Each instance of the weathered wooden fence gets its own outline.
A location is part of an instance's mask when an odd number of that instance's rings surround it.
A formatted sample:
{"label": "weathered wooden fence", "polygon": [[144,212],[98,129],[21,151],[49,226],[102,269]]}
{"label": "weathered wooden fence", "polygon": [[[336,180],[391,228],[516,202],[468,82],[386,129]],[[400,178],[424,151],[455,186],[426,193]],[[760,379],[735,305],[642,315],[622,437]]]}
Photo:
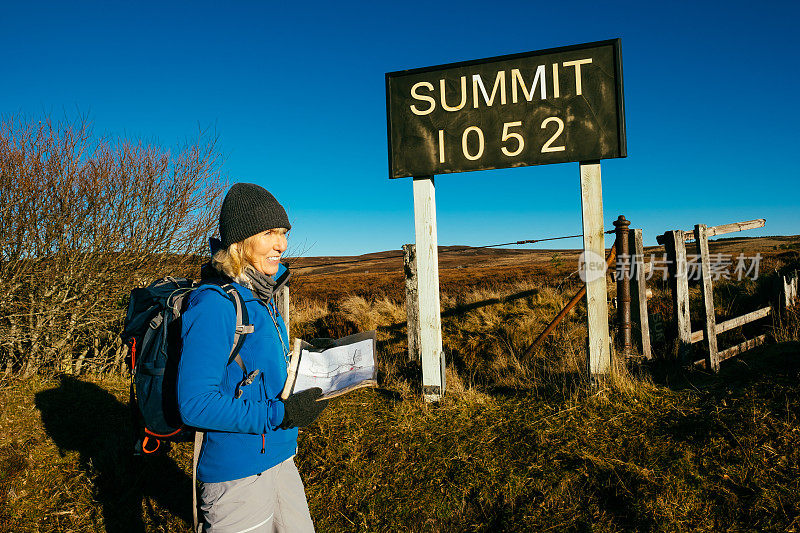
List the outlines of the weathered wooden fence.
{"label": "weathered wooden fence", "polygon": [[[704,362],[714,371],[718,370],[720,362],[761,344],[767,339],[763,334],[723,350],[718,348],[717,335],[776,313],[774,304],[717,324],[713,296],[713,279],[708,237],[763,227],[765,218],[710,227],[700,224],[690,231],[673,230],[657,237],[657,241],[665,247],[673,307],[680,356],[689,358],[694,344],[705,340],[706,356],[696,363]],[[637,352],[648,360],[653,358],[652,341],[664,340],[664,321],[660,315],[650,316],[647,302],[652,293],[647,287],[647,280],[656,265],[645,260],[642,229],[630,227],[630,222],[621,214],[615,223],[616,239],[607,257],[606,264],[609,268],[615,262],[614,274],[617,285],[617,345],[623,355],[630,356]],[[414,244],[403,245],[406,294],[408,348],[409,360],[420,359],[420,335],[419,318],[416,314],[417,304],[416,256]],[[703,306],[703,329],[692,332],[689,299],[687,243],[695,242],[697,254]],[[558,314],[526,351],[523,358],[528,358],[586,293],[585,285]],[[798,279],[796,271],[793,276],[783,277],[778,307],[784,308],[794,305],[797,300]]]}
{"label": "weathered wooden fence", "polygon": [[401,247],[404,253],[404,260],[403,264],[404,270],[406,303],[407,323],[407,332],[408,354],[409,360],[420,360],[420,345],[421,347],[419,318],[417,313],[418,305],[418,289],[416,273],[416,250],[414,244],[405,244]]}
{"label": "weathered wooden fence", "polygon": [[[717,336],[722,333],[776,313],[775,305],[770,305],[717,324],[713,295],[713,284],[711,262],[708,237],[762,227],[765,225],[765,218],[748,221],[711,227],[701,224],[695,225],[694,229],[689,231],[676,230],[667,232],[657,238],[658,242],[665,245],[670,275],[670,280],[677,337],[680,344],[679,354],[684,358],[692,353],[692,345],[704,341],[705,355],[702,359],[691,358],[698,364],[705,363],[706,367],[716,372],[721,362],[764,343],[766,339],[766,333],[722,350],[719,349]],[[685,243],[694,241],[699,259],[699,272],[701,292],[703,300],[703,330],[691,331],[691,325],[688,276],[689,269]],[[784,306],[792,306],[796,298],[797,277],[795,272],[794,277],[784,279],[784,286],[780,296]]]}
{"label": "weathered wooden fence", "polygon": [[[419,282],[417,274],[417,256],[415,244],[404,244],[402,248],[404,255],[404,268],[406,303],[408,354],[409,360],[421,360],[425,364],[422,355],[422,329],[422,319],[419,314]],[[423,383],[423,390],[431,390],[430,397],[437,394],[440,396],[444,394],[446,389],[446,355],[443,349],[437,362],[433,362],[438,368],[429,371],[429,373],[438,373],[436,378],[440,384],[437,389],[426,389]],[[437,318],[440,317],[440,312],[436,312]]]}

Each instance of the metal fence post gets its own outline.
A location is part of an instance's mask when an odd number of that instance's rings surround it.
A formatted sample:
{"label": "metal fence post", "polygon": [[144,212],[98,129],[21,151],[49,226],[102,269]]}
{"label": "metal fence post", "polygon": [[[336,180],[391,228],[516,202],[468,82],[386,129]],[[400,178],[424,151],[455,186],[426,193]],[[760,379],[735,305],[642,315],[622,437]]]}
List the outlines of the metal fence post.
{"label": "metal fence post", "polygon": [[616,258],[615,276],[617,281],[617,300],[618,342],[621,346],[622,356],[629,356],[632,350],[631,317],[631,293],[630,289],[631,267],[632,263],[629,249],[628,236],[630,223],[624,215],[620,215],[613,223],[616,229],[616,243],[618,247]]}

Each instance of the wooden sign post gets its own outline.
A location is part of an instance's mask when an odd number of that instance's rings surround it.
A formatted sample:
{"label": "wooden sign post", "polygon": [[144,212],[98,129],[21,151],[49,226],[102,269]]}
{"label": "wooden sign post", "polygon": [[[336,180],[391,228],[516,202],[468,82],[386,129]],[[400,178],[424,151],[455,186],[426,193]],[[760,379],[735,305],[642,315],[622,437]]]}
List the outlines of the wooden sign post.
{"label": "wooden sign post", "polygon": [[440,303],[439,291],[438,253],[434,177],[420,177],[413,180],[415,223],[418,305],[418,313],[420,328],[420,349],[422,362],[423,394],[426,401],[438,401],[444,393],[444,358],[442,346]]}
{"label": "wooden sign post", "polygon": [[[414,177],[415,218],[424,397],[435,400],[445,391],[439,310],[437,249],[433,176],[448,173],[570,162],[581,162],[581,183],[586,265],[605,268],[599,160],[626,156],[626,149],[620,40],[605,41],[396,72],[386,74],[388,152],[390,178]],[[587,284],[590,332],[590,369],[592,373],[605,373],[610,369],[605,274]]]}
{"label": "wooden sign post", "polygon": [[587,318],[588,328],[588,370],[590,378],[608,373],[611,368],[608,316],[604,233],[602,203],[601,171],[599,161],[580,163],[580,176],[584,247],[583,258],[583,275],[586,286]]}

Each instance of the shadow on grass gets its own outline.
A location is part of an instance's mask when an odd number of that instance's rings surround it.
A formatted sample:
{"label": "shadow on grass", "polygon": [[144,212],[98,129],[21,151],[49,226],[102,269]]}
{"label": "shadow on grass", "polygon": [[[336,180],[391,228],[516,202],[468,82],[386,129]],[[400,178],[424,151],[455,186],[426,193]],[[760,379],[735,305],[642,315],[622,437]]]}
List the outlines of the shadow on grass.
{"label": "shadow on grass", "polygon": [[[718,530],[740,529],[744,523],[756,530],[789,530],[798,520],[797,514],[796,468],[790,459],[797,448],[797,418],[800,396],[797,385],[800,378],[800,342],[793,341],[761,346],[721,363],[719,374],[694,370],[665,372],[658,378],[672,390],[691,391],[695,399],[693,408],[673,408],[661,413],[654,433],[669,439],[679,449],[690,449],[699,458],[694,460],[713,509]],[[686,458],[679,455],[674,460],[684,462]],[[772,506],[771,501],[781,501],[780,505]]]}
{"label": "shadow on grass", "polygon": [[498,399],[508,400],[529,398],[533,395],[540,400],[556,403],[565,401],[577,391],[582,390],[588,390],[587,377],[583,373],[571,371],[560,371],[543,374],[539,380],[531,386],[527,385],[511,386],[500,384],[485,384],[486,392]]}
{"label": "shadow on grass", "polygon": [[[506,303],[533,296],[539,293],[539,289],[530,289],[511,294],[500,298],[491,298],[476,302],[465,304],[459,304],[451,308],[441,312],[441,318],[446,318],[460,316],[472,311],[485,307],[502,303]],[[390,332],[398,330],[405,330],[407,322],[400,322],[380,327],[380,329]]]}
{"label": "shadow on grass", "polygon": [[656,361],[648,365],[654,383],[668,387],[674,390],[704,390],[713,395],[725,394],[736,389],[741,389],[751,384],[755,383],[791,380],[800,368],[800,342],[792,341],[775,344],[768,344],[755,348],[721,363],[718,374],[693,366],[680,365],[672,361]]}
{"label": "shadow on grass", "polygon": [[108,533],[127,532],[141,532],[152,529],[153,524],[144,525],[143,504],[148,507],[148,516],[156,516],[153,504],[191,524],[191,479],[167,456],[133,457],[133,424],[129,406],[118,401],[113,395],[96,385],[62,374],[59,386],[36,394],[35,403],[41,414],[45,430],[62,452],[73,449],[80,454],[80,466],[94,482],[94,498],[101,505],[105,529]]}
{"label": "shadow on grass", "polygon": [[800,370],[800,342],[793,341],[758,347],[721,363],[719,374],[697,369],[659,367],[658,372],[654,372],[654,381],[677,391],[694,391],[698,396],[698,409],[687,413],[676,411],[664,417],[661,422],[663,432],[678,441],[705,442],[719,433],[732,435],[752,434],[755,429],[746,424],[754,415],[747,412],[746,406],[755,404],[771,413],[785,413],[791,400],[797,396],[795,391]]}
{"label": "shadow on grass", "polygon": [[530,289],[511,294],[500,298],[492,298],[468,304],[463,304],[457,305],[451,309],[446,310],[441,313],[442,318],[461,315],[479,308],[502,303],[506,303],[536,295],[539,291],[539,289]]}

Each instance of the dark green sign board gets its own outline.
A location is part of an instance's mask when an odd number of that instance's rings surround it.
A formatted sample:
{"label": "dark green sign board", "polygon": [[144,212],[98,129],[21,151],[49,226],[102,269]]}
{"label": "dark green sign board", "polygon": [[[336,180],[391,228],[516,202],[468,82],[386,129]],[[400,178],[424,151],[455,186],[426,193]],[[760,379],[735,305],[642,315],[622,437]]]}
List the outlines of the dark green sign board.
{"label": "dark green sign board", "polygon": [[626,146],[620,40],[612,40],[390,73],[386,75],[390,178],[396,178],[556,163],[589,161],[626,156]]}

